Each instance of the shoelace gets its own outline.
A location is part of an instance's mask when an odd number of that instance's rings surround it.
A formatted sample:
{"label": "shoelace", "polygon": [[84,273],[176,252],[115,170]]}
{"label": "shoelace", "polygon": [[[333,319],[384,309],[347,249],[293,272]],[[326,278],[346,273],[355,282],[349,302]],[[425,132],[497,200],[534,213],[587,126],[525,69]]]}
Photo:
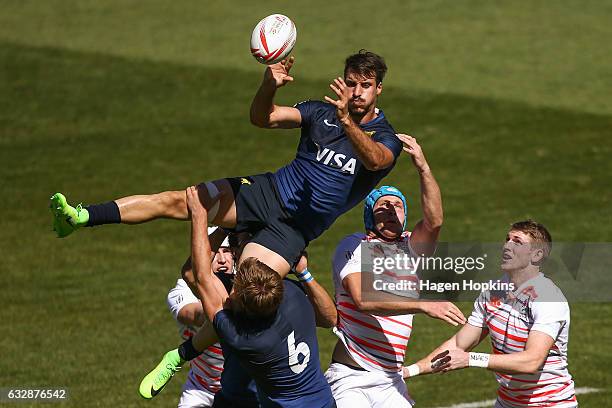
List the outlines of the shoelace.
{"label": "shoelace", "polygon": [[168,381],[168,379],[172,377],[181,367],[177,367],[171,364],[166,364],[166,370],[163,370],[160,372],[155,380],[156,385],[160,385],[160,386],[164,384]]}
{"label": "shoelace", "polygon": [[75,208],[75,209],[77,213],[77,220],[73,220],[72,217],[67,217],[66,220],[69,223],[74,226],[78,221],[78,216],[79,218],[80,213],[83,209],[82,203],[79,203]]}

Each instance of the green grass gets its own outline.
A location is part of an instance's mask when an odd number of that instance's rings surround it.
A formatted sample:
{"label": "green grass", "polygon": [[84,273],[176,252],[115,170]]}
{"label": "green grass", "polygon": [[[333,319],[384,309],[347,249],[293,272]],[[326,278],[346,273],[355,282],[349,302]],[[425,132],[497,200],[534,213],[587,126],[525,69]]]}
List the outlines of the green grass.
{"label": "green grass", "polygon": [[[162,221],[135,227],[111,226],[84,231],[60,242],[52,235],[46,200],[55,191],[65,192],[70,199],[93,203],[131,194],[181,188],[203,180],[275,170],[294,156],[298,131],[267,131],[251,127],[247,110],[263,69],[247,54],[245,41],[257,19],[269,12],[252,4],[236,9],[216,3],[206,10],[194,3],[170,5],[160,2],[0,2],[0,65],[0,189],[2,193],[0,289],[4,295],[0,323],[0,386],[69,386],[72,395],[68,406],[169,406],[176,402],[184,373],[153,402],[145,403],[136,395],[139,381],[167,347],[178,343],[178,335],[163,300],[188,252],[188,223]],[[277,95],[280,103],[289,104],[327,94],[328,78],[339,73],[344,55],[364,45],[385,54],[391,69],[380,104],[396,129],[419,137],[444,195],[445,221],[443,241],[499,241],[512,221],[530,216],[546,224],[557,241],[609,241],[611,152],[612,101],[609,95],[612,61],[601,58],[609,31],[610,7],[596,3],[562,2],[518,5],[486,3],[399,3],[380,9],[386,25],[363,28],[371,37],[336,35],[350,30],[352,18],[335,19],[342,7],[329,4],[329,12],[299,3],[276,8],[295,18],[300,31],[296,80]],[[573,304],[569,364],[578,386],[608,388],[612,332],[607,322],[611,304]],[[420,407],[431,407],[494,397],[495,382],[491,373],[475,369],[438,377],[416,378],[409,386]],[[315,275],[329,288],[331,250],[344,235],[361,229],[361,209],[352,210],[309,247]],[[440,323],[417,316],[407,359],[421,357],[454,331]],[[404,157],[386,181],[400,186],[408,194],[411,224],[419,215],[417,179],[409,160]],[[604,406],[611,396],[610,391],[579,397],[582,407]],[[334,340],[329,332],[320,330],[321,360],[326,367]],[[419,37],[418,41],[394,37]],[[580,27],[570,33],[564,27]]]}

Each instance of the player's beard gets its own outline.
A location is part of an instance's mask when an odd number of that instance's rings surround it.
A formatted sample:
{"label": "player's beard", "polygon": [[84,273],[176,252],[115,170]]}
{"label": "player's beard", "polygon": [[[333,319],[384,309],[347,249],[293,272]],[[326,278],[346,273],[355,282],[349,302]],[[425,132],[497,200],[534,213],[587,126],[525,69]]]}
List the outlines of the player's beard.
{"label": "player's beard", "polygon": [[350,116],[354,119],[360,119],[367,115],[372,109],[373,111],[373,105],[367,105],[363,104],[355,105],[354,103],[350,102],[349,101],[348,108]]}

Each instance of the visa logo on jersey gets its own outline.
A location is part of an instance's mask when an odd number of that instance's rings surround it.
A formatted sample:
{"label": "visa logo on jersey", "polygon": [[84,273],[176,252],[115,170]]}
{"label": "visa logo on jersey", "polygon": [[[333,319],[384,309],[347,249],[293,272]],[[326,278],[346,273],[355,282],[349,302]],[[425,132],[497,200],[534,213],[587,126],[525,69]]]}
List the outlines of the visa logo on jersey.
{"label": "visa logo on jersey", "polygon": [[356,158],[349,158],[347,161],[347,156],[343,154],[334,152],[336,151],[327,148],[321,149],[319,145],[318,148],[316,159],[318,162],[322,162],[324,164],[335,168],[339,168],[341,172],[346,173],[355,174],[356,164]]}

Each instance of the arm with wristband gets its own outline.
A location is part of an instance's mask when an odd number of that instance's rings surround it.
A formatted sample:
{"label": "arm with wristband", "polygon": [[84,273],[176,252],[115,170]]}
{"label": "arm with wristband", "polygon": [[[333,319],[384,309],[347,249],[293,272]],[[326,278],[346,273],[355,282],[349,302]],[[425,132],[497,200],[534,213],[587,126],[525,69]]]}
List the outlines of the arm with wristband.
{"label": "arm with wristband", "polygon": [[309,300],[314,308],[316,323],[318,327],[328,328],[335,327],[337,322],[337,311],[335,303],[328,293],[325,288],[316,281],[307,267],[307,255],[304,251],[299,261],[295,268],[294,274],[303,285]]}
{"label": "arm with wristband", "polygon": [[529,335],[524,351],[506,354],[494,354],[467,352],[460,349],[450,350],[446,350],[433,358],[432,362],[433,372],[446,372],[460,369],[468,367],[475,367],[486,368],[495,372],[507,374],[534,374],[542,367],[550,349],[554,343],[554,339],[542,332],[532,331]]}
{"label": "arm with wristband", "polygon": [[444,342],[425,357],[412,365],[403,367],[403,377],[405,379],[419,375],[431,374],[440,371],[437,367],[441,364],[440,357],[445,355],[451,351],[459,350],[468,355],[475,355],[483,353],[467,353],[478,345],[487,334],[487,331],[469,324],[465,324],[459,332]]}

